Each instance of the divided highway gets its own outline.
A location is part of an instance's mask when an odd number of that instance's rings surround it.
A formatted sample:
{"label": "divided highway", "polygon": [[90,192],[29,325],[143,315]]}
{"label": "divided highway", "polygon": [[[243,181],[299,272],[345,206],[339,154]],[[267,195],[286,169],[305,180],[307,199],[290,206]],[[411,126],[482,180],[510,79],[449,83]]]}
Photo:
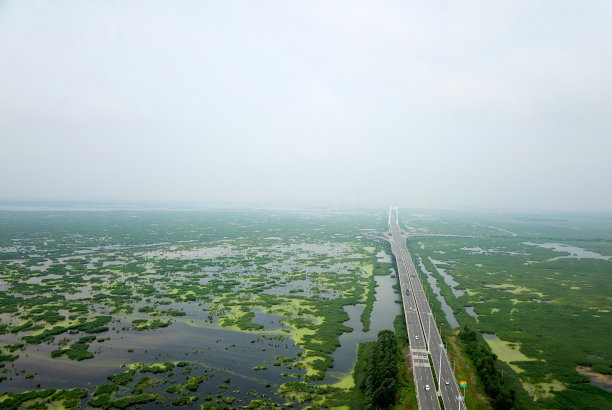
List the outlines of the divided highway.
{"label": "divided highway", "polygon": [[[389,234],[385,235],[389,241],[396,260],[401,289],[405,319],[408,332],[418,404],[420,409],[441,409],[437,395],[441,396],[446,410],[456,409],[460,410],[466,408],[461,396],[459,388],[443,345],[442,340],[413,262],[406,246],[406,238],[399,229],[397,208],[391,208],[389,212]],[[429,357],[430,357],[438,379],[439,390],[437,392]]]}

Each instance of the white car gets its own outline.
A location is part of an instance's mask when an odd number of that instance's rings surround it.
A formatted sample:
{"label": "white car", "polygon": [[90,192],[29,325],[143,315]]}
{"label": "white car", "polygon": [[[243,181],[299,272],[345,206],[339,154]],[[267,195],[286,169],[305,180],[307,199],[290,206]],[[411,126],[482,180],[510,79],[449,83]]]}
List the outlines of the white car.
{"label": "white car", "polygon": [[428,391],[430,390],[430,387],[427,383],[425,386],[425,390]]}
{"label": "white car", "polygon": [[449,385],[449,381],[448,380],[444,382],[446,383],[444,384]]}
{"label": "white car", "polygon": [[419,336],[418,338],[418,335],[415,335],[415,337],[418,341]]}

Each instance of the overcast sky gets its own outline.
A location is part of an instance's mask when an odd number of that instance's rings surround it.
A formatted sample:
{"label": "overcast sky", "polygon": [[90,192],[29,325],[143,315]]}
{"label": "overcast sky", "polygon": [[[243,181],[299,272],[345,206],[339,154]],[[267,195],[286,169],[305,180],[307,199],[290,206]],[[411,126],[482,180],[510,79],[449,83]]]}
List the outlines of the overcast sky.
{"label": "overcast sky", "polygon": [[612,210],[612,1],[346,1],[0,1],[0,199],[239,202],[297,205],[447,207],[553,210]]}

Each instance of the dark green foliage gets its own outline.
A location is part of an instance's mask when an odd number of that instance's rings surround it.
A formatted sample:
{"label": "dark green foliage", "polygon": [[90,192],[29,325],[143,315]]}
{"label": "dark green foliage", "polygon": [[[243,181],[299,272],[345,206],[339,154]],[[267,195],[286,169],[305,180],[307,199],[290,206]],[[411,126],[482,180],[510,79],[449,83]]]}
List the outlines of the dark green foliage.
{"label": "dark green foliage", "polygon": [[96,397],[88,402],[87,404],[92,407],[97,408],[102,408],[106,409],[110,408],[112,404],[112,400],[110,395],[108,394],[101,394]]}
{"label": "dark green foliage", "polygon": [[465,326],[459,334],[459,338],[466,344],[466,351],[472,360],[477,370],[478,374],[487,394],[492,398],[494,408],[499,409],[512,409],[516,401],[516,390],[506,387],[502,379],[501,374],[496,367],[497,356],[491,352],[487,344],[482,339],[478,333]]}
{"label": "dark green foliage", "polygon": [[366,382],[368,371],[368,365],[370,352],[375,342],[358,343],[357,358],[353,372],[353,376],[355,384],[355,388],[353,390],[354,394],[350,402],[350,409],[363,409],[365,401]]}
{"label": "dark green foliage", "polygon": [[113,401],[112,406],[120,409],[129,407],[138,404],[145,404],[162,398],[156,394],[142,394],[137,396],[127,396]]}
{"label": "dark green foliage", "polygon": [[9,393],[6,395],[9,397],[2,401],[2,407],[8,409],[12,408],[17,409],[25,402],[36,399],[45,399],[51,397],[58,390],[54,389],[45,389],[43,390],[28,391],[23,393],[15,393],[17,394]]}
{"label": "dark green foliage", "polygon": [[196,391],[198,387],[203,381],[203,377],[199,376],[193,376],[195,377],[191,377],[187,382],[186,381],[185,388],[191,391]]}
{"label": "dark green foliage", "polygon": [[84,389],[77,389],[62,390],[48,389],[29,391],[22,393],[7,393],[7,398],[0,403],[0,408],[16,409],[22,406],[24,402],[37,399],[42,399],[45,403],[56,401],[62,402],[62,405],[66,408],[70,409],[80,407],[80,400],[88,396],[88,391]]}
{"label": "dark green foliage", "polygon": [[131,369],[124,372],[110,375],[106,377],[114,383],[120,385],[124,385],[132,381],[134,375],[136,371],[136,369]]}
{"label": "dark green foliage", "polygon": [[84,321],[81,323],[66,327],[62,326],[55,326],[40,333],[40,334],[24,336],[22,339],[28,343],[35,344],[39,344],[42,342],[52,340],[54,336],[64,333],[70,330],[76,330],[88,333],[98,333],[109,330],[104,325],[111,321],[111,316],[99,316],[90,321]]}
{"label": "dark green foliage", "polygon": [[140,331],[160,328],[164,328],[169,326],[171,322],[169,321],[165,321],[158,319],[149,320],[143,319],[134,319],[132,323],[134,330]]}
{"label": "dark green foliage", "polygon": [[51,356],[55,358],[63,355],[67,355],[70,359],[79,361],[93,358],[94,354],[88,351],[89,343],[95,340],[95,336],[87,336],[79,339],[77,342],[66,349],[55,350],[51,352]]}
{"label": "dark green foliage", "polygon": [[64,406],[69,409],[76,408],[80,407],[81,401],[82,399],[88,397],[89,393],[86,389],[82,389],[76,388],[77,389],[63,390],[59,390],[51,397],[51,401],[61,401]]}
{"label": "dark green foliage", "polygon": [[33,316],[34,321],[44,321],[51,324],[54,324],[61,321],[65,319],[65,316],[60,315],[57,311],[47,311],[46,313],[39,315]]}
{"label": "dark green foliage", "polygon": [[21,343],[22,344],[11,344],[4,346],[5,349],[12,353],[13,352],[16,350],[25,348],[25,344]]}
{"label": "dark green foliage", "polygon": [[144,376],[140,378],[140,379],[132,389],[131,392],[133,394],[142,394],[144,390],[153,386],[154,384],[154,380],[147,376]]}
{"label": "dark green foliage", "polygon": [[175,366],[175,364],[171,362],[166,362],[162,363],[157,363],[141,367],[139,372],[144,373],[149,372],[155,374],[164,373],[173,370]]}
{"label": "dark green foliage", "polygon": [[370,350],[367,375],[365,382],[365,404],[366,408],[385,408],[394,403],[396,387],[397,361],[398,351],[394,332],[389,330],[384,330],[379,332],[377,341]]}
{"label": "dark green foliage", "polygon": [[542,408],[561,409],[594,409],[598,408],[605,409],[609,407],[611,393],[590,384],[583,383],[581,384],[573,384],[568,388],[557,393],[552,397],[541,400],[541,404]]}
{"label": "dark green foliage", "polygon": [[93,395],[97,396],[105,394],[111,394],[118,390],[119,389],[118,385],[109,383],[105,383],[98,386],[97,386],[96,390]]}
{"label": "dark green foliage", "polygon": [[198,397],[192,396],[178,396],[172,400],[172,405],[177,406],[181,406],[190,404],[194,402],[197,398]]}
{"label": "dark green foliage", "polygon": [[263,325],[252,322],[255,317],[255,313],[249,311],[241,316],[237,319],[226,318],[224,322],[224,326],[236,326],[242,330],[260,330],[264,328]]}
{"label": "dark green foliage", "polygon": [[108,328],[104,326],[111,321],[112,317],[110,316],[97,316],[91,321],[87,321],[83,323],[78,325],[72,326],[68,329],[74,329],[82,331],[86,333],[99,333],[108,330]]}
{"label": "dark green foliage", "polygon": [[0,354],[0,362],[13,361],[19,358],[19,356],[18,355],[6,354]]}
{"label": "dark green foliage", "polygon": [[186,316],[186,312],[178,310],[170,309],[171,310],[164,311],[160,311],[160,313],[170,316]]}
{"label": "dark green foliage", "polygon": [[154,394],[142,394],[135,396],[128,396],[113,400],[109,394],[103,394],[90,401],[89,400],[88,405],[92,407],[107,409],[112,408],[117,408],[121,409],[140,404],[145,404],[154,401],[161,400],[161,396]]}
{"label": "dark green foliage", "polygon": [[367,293],[365,307],[362,313],[360,318],[363,326],[363,331],[365,332],[369,331],[370,327],[371,313],[373,309],[373,305],[375,300],[376,289],[377,283],[373,277],[371,277],[368,286],[368,291]]}
{"label": "dark green foliage", "polygon": [[180,393],[183,389],[183,384],[179,383],[179,384],[169,386],[166,390],[167,393]]}

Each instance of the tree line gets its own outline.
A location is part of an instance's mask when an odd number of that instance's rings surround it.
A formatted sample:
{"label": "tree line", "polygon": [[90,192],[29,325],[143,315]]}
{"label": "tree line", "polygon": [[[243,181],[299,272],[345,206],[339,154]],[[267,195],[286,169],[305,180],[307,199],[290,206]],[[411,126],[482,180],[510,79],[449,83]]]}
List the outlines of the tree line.
{"label": "tree line", "polygon": [[367,375],[365,381],[365,409],[386,408],[394,403],[397,386],[397,372],[398,350],[394,332],[390,330],[384,330],[379,332],[377,341],[370,350],[367,363]]}
{"label": "tree line", "polygon": [[465,326],[459,334],[459,338],[466,344],[466,351],[469,356],[476,367],[478,374],[487,394],[493,399],[493,408],[502,410],[511,409],[515,406],[516,398],[516,393],[514,389],[506,387],[499,371],[495,365],[497,358],[476,331],[472,330]]}

